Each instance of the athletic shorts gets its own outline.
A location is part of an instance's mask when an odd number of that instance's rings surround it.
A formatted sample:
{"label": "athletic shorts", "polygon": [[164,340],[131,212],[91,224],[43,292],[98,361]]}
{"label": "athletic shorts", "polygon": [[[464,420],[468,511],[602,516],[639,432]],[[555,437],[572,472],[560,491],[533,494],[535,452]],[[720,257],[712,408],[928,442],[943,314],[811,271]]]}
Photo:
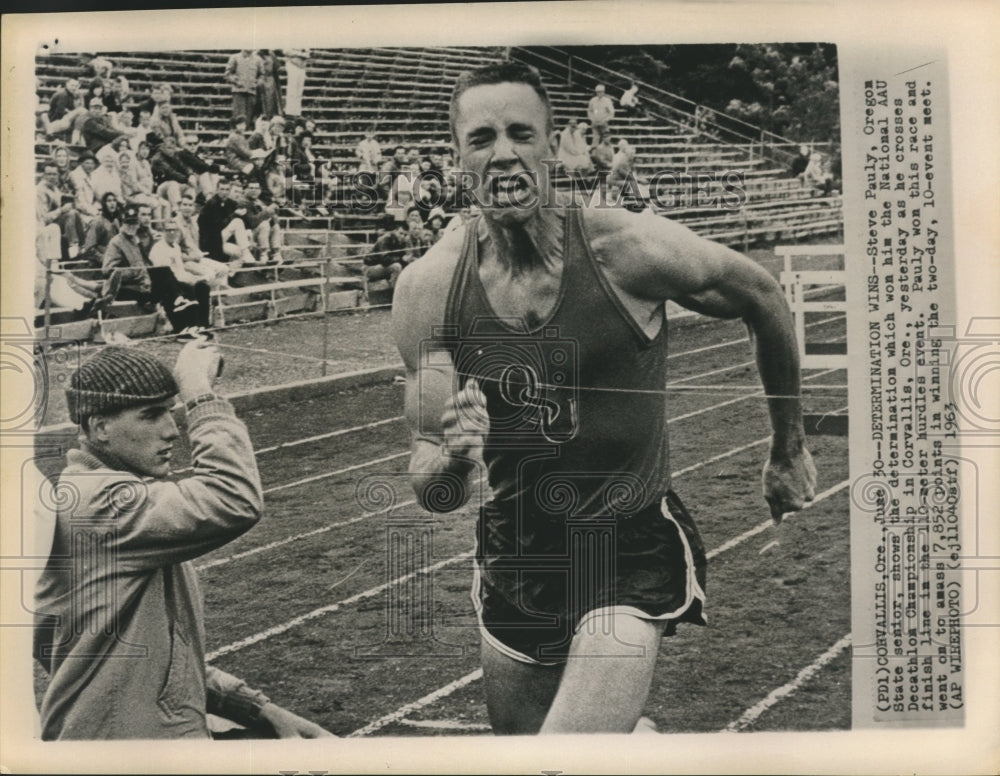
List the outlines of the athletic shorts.
{"label": "athletic shorts", "polygon": [[664,635],[673,635],[678,622],[706,625],[703,612],[706,562],[704,546],[693,521],[676,494],[669,490],[664,498],[637,513],[613,518],[569,518],[536,513],[518,517],[516,510],[504,510],[491,503],[480,508],[475,576],[472,594],[483,636],[496,649],[512,658],[528,663],[557,664],[565,661],[572,639],[583,621],[598,613],[629,613],[643,619],[667,622]]}

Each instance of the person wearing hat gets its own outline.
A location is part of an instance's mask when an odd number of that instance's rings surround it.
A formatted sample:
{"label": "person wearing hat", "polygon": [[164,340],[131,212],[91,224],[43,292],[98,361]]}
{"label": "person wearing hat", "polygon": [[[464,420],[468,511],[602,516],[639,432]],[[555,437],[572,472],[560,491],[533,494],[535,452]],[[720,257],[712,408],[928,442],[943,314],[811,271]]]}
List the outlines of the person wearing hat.
{"label": "person wearing hat", "polygon": [[598,84],[595,88],[595,93],[588,103],[588,118],[593,128],[592,147],[596,147],[609,134],[609,125],[615,114],[614,102],[605,92],[604,84]]}
{"label": "person wearing hat", "polygon": [[[66,394],[70,418],[80,426],[80,447],[67,453],[67,464],[52,492],[57,509],[48,544],[48,560],[35,588],[35,656],[50,677],[41,706],[41,738],[51,740],[209,738],[208,712],[248,726],[257,736],[331,736],[324,729],[270,702],[264,694],[223,671],[206,666],[202,598],[192,560],[237,538],[258,523],[263,509],[262,488],[249,435],[230,403],[212,391],[222,363],[218,347],[202,339],[182,348],[173,370],[139,348],[106,347],[81,365],[72,375]],[[168,481],[178,429],[171,412],[178,398],[184,405],[194,464],[192,476]]]}
{"label": "person wearing hat", "polygon": [[88,115],[82,126],[82,134],[84,143],[91,152],[95,151],[126,134],[114,126],[107,115],[105,106],[101,97],[95,95],[90,97],[87,105]]}
{"label": "person wearing hat", "polygon": [[426,225],[431,234],[431,240],[432,244],[436,243],[443,234],[445,226],[448,220],[444,210],[439,206],[435,206],[430,212],[427,219]]}
{"label": "person wearing hat", "polygon": [[152,211],[148,205],[131,202],[124,207],[121,228],[108,244],[102,263],[102,273],[106,280],[105,287],[116,287],[116,298],[134,300],[151,312],[159,303],[175,332],[182,332],[188,325],[180,324],[179,312],[194,305],[194,301],[189,300],[168,268],[154,266],[149,259],[155,237],[149,226]]}

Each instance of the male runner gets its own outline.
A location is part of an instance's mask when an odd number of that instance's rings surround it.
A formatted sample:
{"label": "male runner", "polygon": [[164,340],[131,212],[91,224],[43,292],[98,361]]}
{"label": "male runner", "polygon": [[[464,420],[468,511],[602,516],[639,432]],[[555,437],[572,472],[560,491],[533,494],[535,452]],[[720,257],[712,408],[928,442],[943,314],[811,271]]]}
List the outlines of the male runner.
{"label": "male runner", "polygon": [[[666,380],[665,299],[706,315],[744,319],[756,344],[759,371],[768,396],[795,397],[799,391],[799,367],[791,321],[781,290],[767,273],[748,259],[664,218],[612,208],[597,209],[556,206],[543,163],[557,154],[550,102],[535,70],[507,62],[461,75],[453,93],[450,114],[457,159],[472,179],[481,214],[447,235],[398,279],[393,316],[394,334],[407,368],[406,414],[412,431],[411,481],[422,505],[434,511],[450,511],[468,500],[467,477],[483,455],[491,496],[480,510],[474,600],[482,628],[482,658],[489,716],[495,733],[632,732],[648,695],[659,642],[680,620],[702,624],[704,549],[688,514],[669,486],[664,388]],[[798,398],[769,398],[773,440],[763,476],[764,494],[775,520],[814,497],[815,470],[805,446]]]}

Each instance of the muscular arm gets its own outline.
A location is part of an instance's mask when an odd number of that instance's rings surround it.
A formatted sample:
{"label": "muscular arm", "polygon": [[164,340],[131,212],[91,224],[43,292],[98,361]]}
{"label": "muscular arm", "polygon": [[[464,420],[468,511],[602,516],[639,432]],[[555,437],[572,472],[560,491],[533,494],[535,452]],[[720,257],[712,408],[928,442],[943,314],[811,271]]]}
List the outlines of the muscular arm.
{"label": "muscular arm", "polygon": [[[406,368],[405,414],[411,435],[410,478],[419,503],[429,511],[450,511],[463,505],[469,499],[468,475],[476,465],[476,450],[482,439],[469,424],[458,422],[458,414],[463,410],[455,404],[456,379],[449,352],[433,346],[434,328],[443,324],[448,290],[462,241],[463,230],[455,230],[449,234],[420,260],[402,273],[395,289],[392,326],[395,340]],[[454,498],[441,498],[446,493],[455,493]]]}
{"label": "muscular arm", "polygon": [[[781,512],[799,510],[812,495],[816,475],[804,443],[801,407],[799,359],[791,315],[779,284],[768,272],[742,254],[698,236],[685,227],[663,218],[610,211],[598,215],[594,247],[599,261],[606,252],[605,264],[612,280],[624,293],[648,300],[672,300],[696,312],[719,318],[741,318],[746,325],[755,349],[758,370],[767,396],[773,435],[769,460],[765,470],[765,496],[771,505],[774,518],[779,521]],[[786,480],[795,481],[790,488]]]}

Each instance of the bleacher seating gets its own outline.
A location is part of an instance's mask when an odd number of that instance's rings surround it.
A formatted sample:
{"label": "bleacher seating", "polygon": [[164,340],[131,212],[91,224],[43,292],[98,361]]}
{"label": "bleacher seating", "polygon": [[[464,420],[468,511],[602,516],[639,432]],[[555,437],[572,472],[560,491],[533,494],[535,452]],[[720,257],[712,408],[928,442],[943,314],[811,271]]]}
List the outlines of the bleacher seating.
{"label": "bleacher seating", "polygon": [[[676,123],[640,116],[614,121],[612,137],[627,139],[636,150],[635,174],[642,181],[667,170],[675,177],[660,192],[665,196],[648,204],[656,211],[685,223],[706,236],[731,244],[749,244],[758,239],[791,238],[837,231],[840,227],[840,197],[817,198],[783,170],[745,147],[721,142]],[[339,173],[354,173],[358,164],[353,151],[364,130],[373,127],[387,154],[394,145],[443,148],[449,145],[448,100],[454,79],[464,70],[501,59],[505,52],[498,48],[360,48],[335,50],[313,50],[303,98],[304,114],[318,123],[312,148]],[[231,51],[174,51],[170,52],[102,52],[128,80],[134,94],[147,94],[154,84],[167,81],[173,89],[172,103],[183,127],[199,135],[203,154],[221,157],[230,117],[231,91],[222,74]],[[314,270],[324,261],[357,260],[374,239],[379,216],[371,211],[347,206],[320,213],[284,216],[286,257],[311,262]],[[286,265],[257,277],[265,305],[245,305],[242,314],[236,301],[250,293],[245,287],[217,295],[226,321],[242,315],[277,315],[293,310],[295,302],[280,303],[284,294],[314,307],[316,294],[303,292],[312,285]],[[65,78],[82,74],[84,61],[75,54],[42,55],[35,61],[41,95],[46,100]],[[589,91],[547,78],[557,128],[585,117]],[[358,286],[358,277],[344,278],[334,271],[322,293],[323,303],[365,304],[368,290]],[[706,184],[704,176],[727,172],[740,174],[746,201],[731,210],[712,201],[712,195],[722,195],[721,184]],[[49,154],[50,143],[38,139],[35,149],[39,163]],[[568,186],[565,177],[556,185]]]}

